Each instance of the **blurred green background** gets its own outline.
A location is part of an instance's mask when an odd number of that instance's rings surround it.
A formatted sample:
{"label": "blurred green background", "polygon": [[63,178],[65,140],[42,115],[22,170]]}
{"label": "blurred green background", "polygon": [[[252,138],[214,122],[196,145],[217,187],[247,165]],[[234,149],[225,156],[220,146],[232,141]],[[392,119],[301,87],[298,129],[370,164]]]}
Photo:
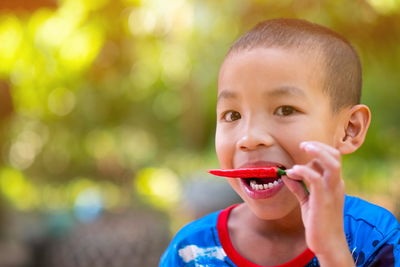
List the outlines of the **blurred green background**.
{"label": "blurred green background", "polygon": [[[79,226],[93,224],[105,214],[126,214],[132,211],[133,217],[148,218],[134,214],[150,211],[159,219],[153,219],[165,225],[166,238],[186,222],[208,211],[201,209],[203,201],[219,197],[218,193],[207,196],[207,186],[221,181],[207,176],[206,169],[218,167],[214,149],[216,82],[219,67],[230,45],[239,35],[266,18],[283,17],[303,18],[328,26],[348,38],[360,53],[363,67],[363,103],[369,105],[373,114],[372,124],[365,144],[356,154],[344,157],[344,173],[348,193],[359,195],[400,215],[400,74],[400,0],[324,0],[243,1],[155,0],[1,0],[0,6],[0,236],[6,244],[20,244],[14,249],[17,266],[31,266],[37,257],[29,242],[37,244],[45,236],[62,236]],[[197,186],[205,199],[190,200],[193,188]],[[195,185],[203,178],[209,184]],[[227,203],[234,198],[227,193]],[[36,266],[46,266],[42,263],[36,260]]]}

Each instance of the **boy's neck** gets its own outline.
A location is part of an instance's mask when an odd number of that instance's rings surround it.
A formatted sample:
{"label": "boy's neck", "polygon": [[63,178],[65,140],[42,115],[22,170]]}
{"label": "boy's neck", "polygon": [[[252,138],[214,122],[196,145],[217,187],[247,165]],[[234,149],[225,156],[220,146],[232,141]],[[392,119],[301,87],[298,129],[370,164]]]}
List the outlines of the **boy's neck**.
{"label": "boy's neck", "polygon": [[255,216],[249,208],[243,204],[233,209],[228,219],[228,229],[230,238],[233,245],[237,252],[243,257],[258,265],[267,266],[274,266],[291,260],[305,251],[307,247],[305,239],[304,227],[302,221],[300,213],[300,209],[296,209],[283,218],[275,220],[264,220]]}

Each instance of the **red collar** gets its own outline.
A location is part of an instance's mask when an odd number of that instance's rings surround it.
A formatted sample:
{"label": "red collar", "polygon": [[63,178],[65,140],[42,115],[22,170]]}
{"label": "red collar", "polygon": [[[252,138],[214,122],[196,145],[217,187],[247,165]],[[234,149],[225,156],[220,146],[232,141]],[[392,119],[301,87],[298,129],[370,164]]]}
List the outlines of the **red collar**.
{"label": "red collar", "polygon": [[[227,255],[237,266],[256,267],[263,267],[263,266],[255,264],[251,262],[239,254],[235,249],[233,245],[229,236],[228,228],[227,224],[229,215],[232,209],[240,204],[236,204],[229,207],[221,211],[218,217],[217,226],[218,235],[222,246]],[[275,267],[295,267],[304,266],[310,262],[315,256],[311,250],[307,248],[306,250],[296,257],[290,261],[280,265],[274,266]]]}

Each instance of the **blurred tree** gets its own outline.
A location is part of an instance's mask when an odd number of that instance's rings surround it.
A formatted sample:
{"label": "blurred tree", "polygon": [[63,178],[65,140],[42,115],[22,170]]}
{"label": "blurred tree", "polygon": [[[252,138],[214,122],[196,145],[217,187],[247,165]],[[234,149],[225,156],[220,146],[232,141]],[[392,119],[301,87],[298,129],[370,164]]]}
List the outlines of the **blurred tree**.
{"label": "blurred tree", "polygon": [[[365,160],[386,166],[388,176],[392,176],[398,163],[400,147],[398,140],[400,129],[398,102],[400,96],[398,70],[400,66],[400,50],[398,46],[400,35],[400,6],[397,1],[375,0],[345,1],[292,0],[278,1],[215,1],[151,0],[147,1],[131,0],[110,1],[106,0],[62,0],[55,2],[42,0],[30,3],[22,13],[10,9],[22,2],[2,1],[0,21],[0,77],[9,82],[14,115],[4,137],[2,160],[5,169],[12,168],[33,184],[32,194],[38,195],[37,207],[46,207],[45,192],[65,192],[48,194],[63,197],[65,206],[71,205],[68,183],[86,180],[116,184],[127,203],[132,193],[131,182],[142,170],[150,166],[169,168],[180,177],[185,177],[191,172],[217,164],[213,151],[216,81],[220,64],[231,43],[242,33],[261,20],[274,17],[299,17],[325,25],[341,33],[351,41],[360,53],[364,70],[364,87],[363,102],[371,106],[374,117],[365,146],[346,162],[371,173],[372,164],[360,166]],[[351,179],[362,185],[374,179],[360,171],[350,173]],[[363,190],[376,190],[366,185]],[[19,194],[9,192],[3,194],[10,196]]]}
{"label": "blurred tree", "polygon": [[[67,234],[48,240],[46,249],[38,245],[37,266],[75,266],[79,265],[120,266],[137,262],[138,266],[154,266],[167,241],[167,220],[172,219],[171,230],[178,228],[189,212],[182,214],[182,206],[190,207],[197,216],[230,202],[222,197],[224,186],[202,178],[206,169],[218,165],[214,151],[215,107],[218,71],[226,52],[237,37],[262,20],[277,17],[303,18],[332,28],[347,37],[360,53],[363,67],[364,81],[362,101],[372,107],[373,119],[366,143],[356,154],[344,158],[346,185],[348,189],[399,213],[400,193],[397,185],[400,181],[400,141],[399,91],[400,47],[400,1],[388,0],[282,0],[220,0],[116,0],[0,0],[0,234],[11,234],[6,225],[17,225],[16,221],[6,221],[6,210],[32,211],[49,216],[49,223],[41,225],[49,231]],[[169,212],[170,218],[136,210],[148,204],[157,209]],[[81,224],[70,233],[72,222],[84,218],[99,219],[93,223]],[[109,212],[133,206],[135,210],[121,217]],[[154,256],[147,259],[149,248]],[[19,221],[27,221],[22,214]],[[185,178],[186,186],[180,186]]]}
{"label": "blurred tree", "polygon": [[[4,152],[5,132],[7,131],[7,127],[8,121],[13,112],[12,100],[10,93],[10,88],[6,82],[0,80],[0,155],[3,155],[5,151]],[[6,216],[7,208],[6,204],[2,195],[0,195],[0,238],[6,233],[4,232],[6,221]],[[3,163],[3,157],[0,157],[0,167]]]}
{"label": "blurred tree", "polygon": [[37,9],[46,7],[47,8],[56,8],[58,5],[56,1],[54,0],[37,0],[33,1],[21,0],[2,0],[0,3],[0,10],[12,11],[13,12],[29,11],[31,12],[37,10]]}
{"label": "blurred tree", "polygon": [[[0,152],[3,156],[4,151],[5,152],[3,147],[6,140],[5,135],[6,130],[7,132],[7,125],[12,114],[14,110],[11,97],[9,84],[5,82],[0,80]],[[4,157],[0,157],[0,166],[1,164],[2,166]]]}

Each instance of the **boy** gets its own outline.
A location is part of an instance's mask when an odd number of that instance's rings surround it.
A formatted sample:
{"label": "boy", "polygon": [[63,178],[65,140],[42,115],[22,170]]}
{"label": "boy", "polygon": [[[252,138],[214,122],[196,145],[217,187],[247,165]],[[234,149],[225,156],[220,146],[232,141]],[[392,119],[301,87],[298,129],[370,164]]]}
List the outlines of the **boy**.
{"label": "boy", "polygon": [[[227,178],[229,184],[243,199],[243,203],[209,215],[190,224],[180,230],[162,257],[160,266],[380,266],[400,266],[400,244],[399,223],[393,215],[386,210],[355,197],[344,196],[344,183],[341,176],[341,155],[352,153],[362,145],[370,122],[370,111],[368,107],[359,103],[361,92],[361,68],[357,53],[347,41],[336,33],[322,26],[298,19],[273,19],[261,23],[239,39],[230,49],[221,67],[218,83],[216,150],[221,167],[226,169],[276,166],[287,170],[287,175],[268,185],[263,178],[255,179]],[[303,187],[301,181],[305,183],[307,190]]]}

